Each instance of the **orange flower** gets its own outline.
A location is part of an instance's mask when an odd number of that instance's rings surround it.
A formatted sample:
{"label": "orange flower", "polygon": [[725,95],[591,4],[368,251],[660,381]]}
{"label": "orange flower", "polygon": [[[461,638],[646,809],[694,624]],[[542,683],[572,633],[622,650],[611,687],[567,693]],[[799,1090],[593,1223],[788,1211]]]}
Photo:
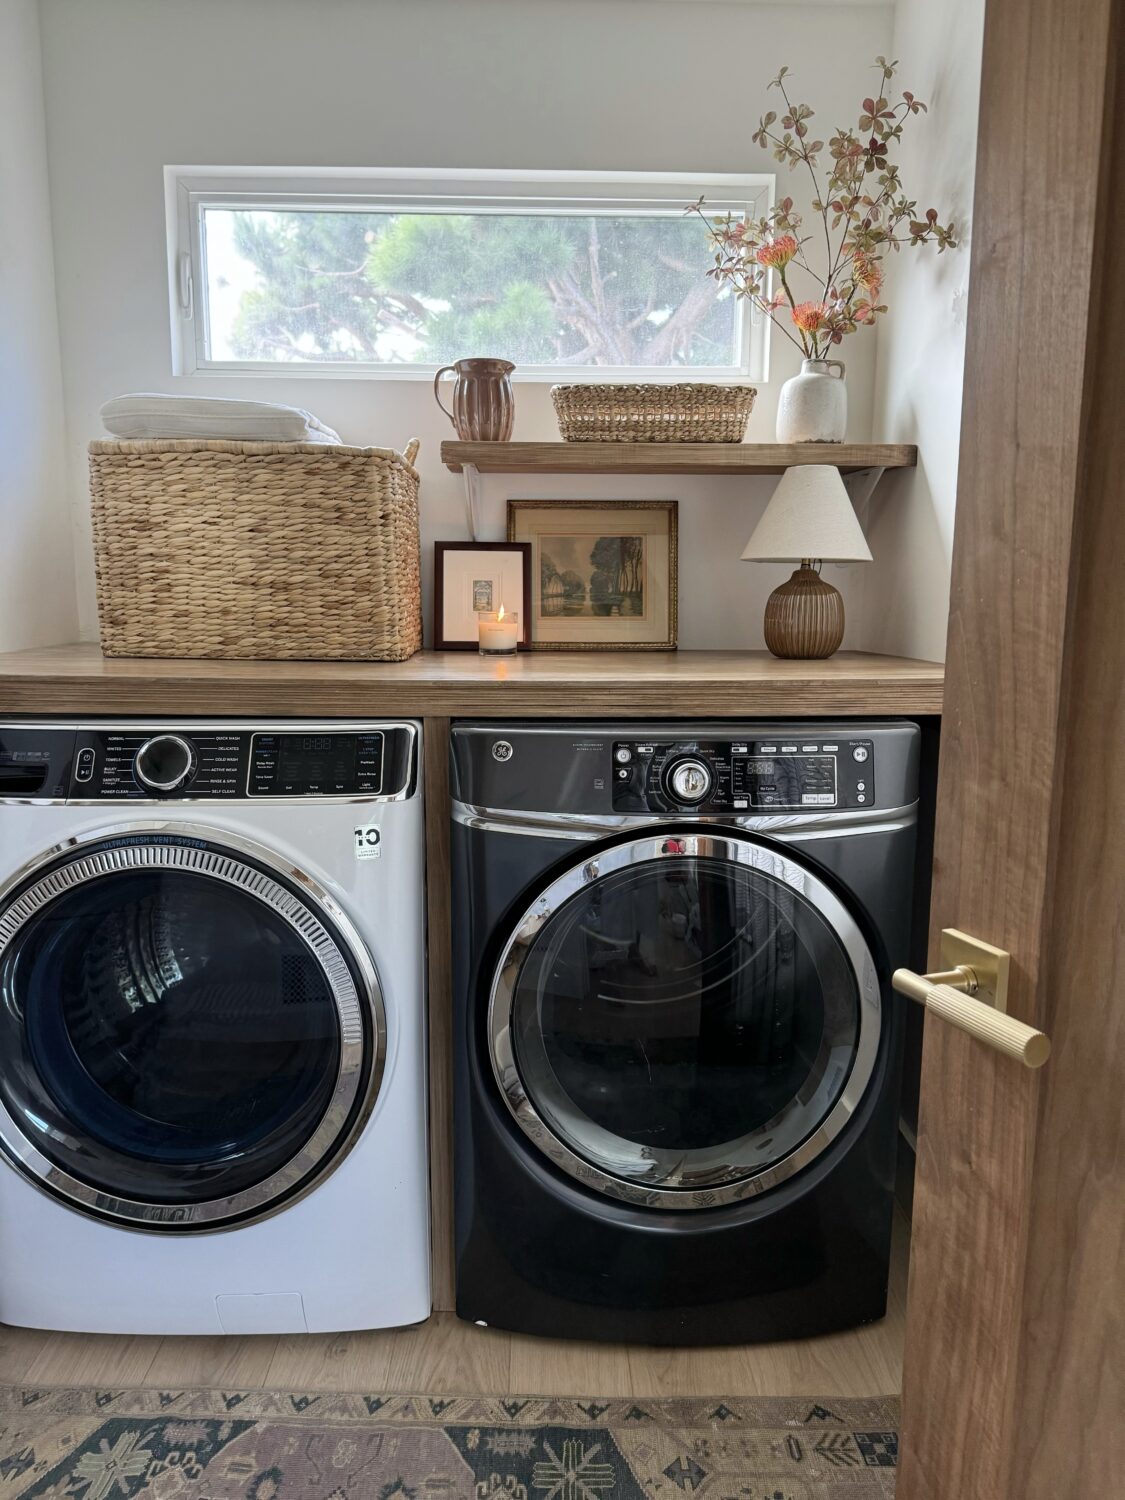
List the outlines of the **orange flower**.
{"label": "orange flower", "polygon": [[853,271],[856,283],[870,293],[873,298],[877,296],[883,284],[883,272],[879,263],[863,251],[857,251],[853,258]]}
{"label": "orange flower", "polygon": [[828,309],[823,302],[808,301],[796,305],[792,311],[792,320],[799,328],[808,333],[816,333],[824,327]]}
{"label": "orange flower", "polygon": [[777,268],[783,267],[791,261],[798,252],[798,242],[793,235],[784,234],[760,246],[756,253],[756,260],[763,266]]}

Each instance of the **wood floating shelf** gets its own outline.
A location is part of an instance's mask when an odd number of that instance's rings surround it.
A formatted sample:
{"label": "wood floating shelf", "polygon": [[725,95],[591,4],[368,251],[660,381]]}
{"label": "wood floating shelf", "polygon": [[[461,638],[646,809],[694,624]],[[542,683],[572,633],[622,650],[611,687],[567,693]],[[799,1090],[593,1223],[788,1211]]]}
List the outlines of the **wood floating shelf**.
{"label": "wood floating shelf", "polygon": [[595,442],[466,442],[449,440],[441,443],[441,458],[446,467],[457,474],[471,464],[479,473],[528,474],[534,473],[577,474],[730,475],[777,474],[792,466],[830,463],[845,473],[917,466],[917,447],[910,444],[838,444]]}
{"label": "wood floating shelf", "polygon": [[645,716],[780,717],[941,713],[943,666],[939,663],[844,651],[825,661],[781,661],[762,651],[596,652],[531,652],[497,662],[470,652],[422,652],[402,663],[105,658],[94,644],[38,649],[0,656],[0,712],[16,714],[127,714],[181,716],[438,717],[478,716],[487,718]]}

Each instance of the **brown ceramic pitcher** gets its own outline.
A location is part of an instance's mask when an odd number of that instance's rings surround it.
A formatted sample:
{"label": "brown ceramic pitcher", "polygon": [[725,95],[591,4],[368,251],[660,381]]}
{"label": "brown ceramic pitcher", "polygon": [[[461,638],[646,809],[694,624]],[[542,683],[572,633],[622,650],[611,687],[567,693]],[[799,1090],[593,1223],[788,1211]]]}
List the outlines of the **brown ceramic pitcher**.
{"label": "brown ceramic pitcher", "polygon": [[[464,441],[506,441],[510,439],[514,418],[514,399],[510,376],[515,367],[511,362],[497,358],[462,359],[437,371],[434,382],[434,394],[439,406],[450,418],[458,437]],[[446,373],[455,375],[452,412],[443,405],[439,391],[439,384]]]}

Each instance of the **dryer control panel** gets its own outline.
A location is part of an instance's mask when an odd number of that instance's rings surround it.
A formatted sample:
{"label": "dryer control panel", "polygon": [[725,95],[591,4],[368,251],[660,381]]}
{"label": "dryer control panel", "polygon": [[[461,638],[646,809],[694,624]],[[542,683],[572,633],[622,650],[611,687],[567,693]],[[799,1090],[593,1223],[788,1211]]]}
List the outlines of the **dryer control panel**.
{"label": "dryer control panel", "polygon": [[874,814],[907,808],[918,800],[921,733],[917,725],[906,721],[681,720],[643,721],[620,719],[608,723],[539,721],[459,723],[452,726],[451,795],[468,816],[529,813],[565,819],[588,817],[754,819],[839,819],[842,827]]}
{"label": "dryer control panel", "polygon": [[399,797],[412,794],[417,782],[416,727],[407,723],[339,727],[299,723],[253,725],[185,723],[172,725],[123,722],[93,726],[0,725],[0,799],[86,802]]}
{"label": "dryer control panel", "polygon": [[697,812],[701,813],[774,812],[863,808],[874,804],[874,746],[871,738],[801,737],[789,739],[773,735],[767,739],[615,739],[612,748],[612,799],[614,812]]}

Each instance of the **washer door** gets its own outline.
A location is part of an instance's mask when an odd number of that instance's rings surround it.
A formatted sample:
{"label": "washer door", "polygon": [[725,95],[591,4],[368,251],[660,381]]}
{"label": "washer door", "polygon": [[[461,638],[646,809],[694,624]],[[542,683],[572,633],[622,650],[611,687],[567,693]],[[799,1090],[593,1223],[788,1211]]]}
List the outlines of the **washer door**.
{"label": "washer door", "polygon": [[819,1156],[849,1120],[872,1076],[878,1051],[881,1000],[875,964],[854,918],[824,882],[794,859],[735,834],[678,834],[647,837],[608,847],[558,877],[522,917],[495,970],[487,1029],[493,1069],[507,1106],[523,1132],[562,1170],[606,1195],[661,1208],[697,1209],[752,1196],[784,1180]]}
{"label": "washer door", "polygon": [[0,909],[0,1145],[23,1172],[89,1213],[149,1229],[205,1229],[262,1215],[312,1185],[337,1159],[375,1102],[384,1053],[385,1017],[373,967],[350,924],[314,885],[255,845],[194,830],[188,833],[139,832],[77,844],[5,894]]}

